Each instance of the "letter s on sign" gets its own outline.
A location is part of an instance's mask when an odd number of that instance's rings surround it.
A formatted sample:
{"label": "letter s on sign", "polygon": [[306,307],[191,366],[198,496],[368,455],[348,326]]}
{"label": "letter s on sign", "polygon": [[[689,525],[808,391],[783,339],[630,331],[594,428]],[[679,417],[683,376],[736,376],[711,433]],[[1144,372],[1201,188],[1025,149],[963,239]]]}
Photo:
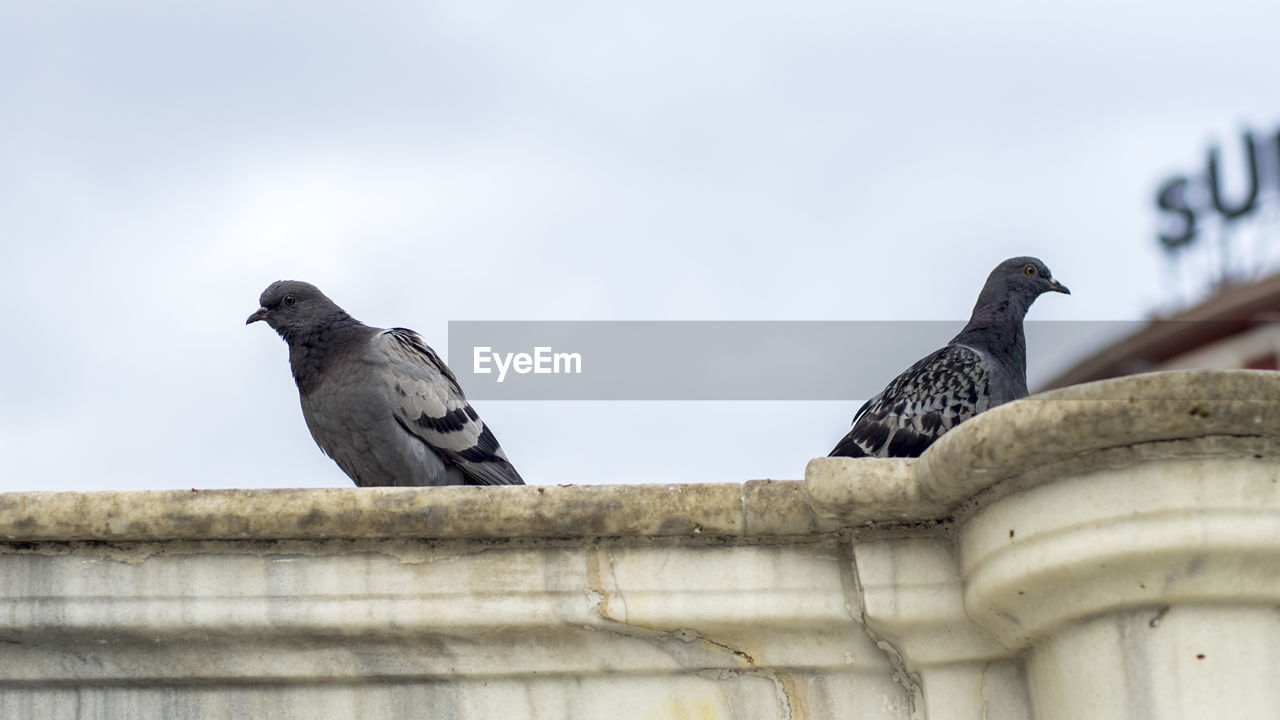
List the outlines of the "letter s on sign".
{"label": "letter s on sign", "polygon": [[1196,232],[1196,215],[1187,202],[1187,187],[1189,183],[1187,177],[1175,177],[1162,184],[1157,193],[1157,203],[1161,210],[1181,218],[1181,231],[1176,233],[1160,232],[1159,239],[1168,251],[1180,248],[1193,240]]}

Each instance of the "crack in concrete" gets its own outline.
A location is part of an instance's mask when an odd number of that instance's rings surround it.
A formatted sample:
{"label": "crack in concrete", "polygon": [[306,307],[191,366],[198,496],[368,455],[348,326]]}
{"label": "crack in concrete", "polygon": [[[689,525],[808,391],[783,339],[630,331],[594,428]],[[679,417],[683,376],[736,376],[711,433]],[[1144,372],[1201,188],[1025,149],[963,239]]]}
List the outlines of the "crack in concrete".
{"label": "crack in concrete", "polygon": [[615,590],[615,594],[621,603],[622,607],[622,618],[621,622],[629,624],[629,607],[625,595],[622,591],[617,577],[614,552],[607,552],[608,564],[612,586]]}
{"label": "crack in concrete", "polygon": [[[665,641],[674,639],[686,644],[696,641],[731,655],[746,663],[745,669],[758,670],[760,666],[750,654],[729,644],[714,640],[695,630],[688,628],[666,629],[644,625],[631,620],[625,597],[618,584],[612,553],[598,546],[589,549],[587,567],[588,591],[598,598],[594,609],[597,616],[615,627],[606,631],[630,638]],[[613,590],[607,589],[604,584],[603,569],[607,562]],[[615,597],[621,605],[622,617],[616,617],[610,608]]]}
{"label": "crack in concrete", "polygon": [[788,687],[789,684],[793,686],[795,681],[788,682],[789,678],[786,679],[778,673],[770,672],[766,675],[774,682],[775,688],[775,697],[778,701],[780,716],[783,720],[792,720],[791,692],[795,687]]}
{"label": "crack in concrete", "polygon": [[890,678],[903,687],[905,694],[907,718],[914,720],[923,720],[923,690],[919,676],[908,669],[901,653],[892,642],[878,634],[871,626],[862,601],[863,595],[853,551],[853,538],[850,532],[839,543],[841,560],[840,565],[841,577],[845,595],[845,606],[851,620],[858,625],[884,654],[891,671]]}
{"label": "crack in concrete", "polygon": [[754,658],[746,652],[727,644],[713,640],[693,630],[692,632],[696,639],[704,643],[728,652],[744,660],[753,668],[760,668]]}
{"label": "crack in concrete", "polygon": [[[697,641],[700,646],[734,658],[741,665],[738,670],[720,669],[721,673],[728,673],[729,678],[741,675],[766,678],[773,683],[780,719],[785,720],[801,720],[810,717],[795,682],[789,675],[764,667],[748,652],[730,644],[713,639],[692,628],[665,629],[643,625],[630,618],[624,594],[619,585],[613,556],[607,549],[596,546],[587,553],[587,591],[597,599],[594,609],[596,615],[607,624],[601,630],[623,637],[646,641],[668,654],[678,663],[688,666],[690,659],[680,657],[664,645],[672,640],[687,644]],[[621,603],[622,617],[616,617],[610,607],[615,597]],[[612,590],[604,585],[604,568],[607,564]]]}

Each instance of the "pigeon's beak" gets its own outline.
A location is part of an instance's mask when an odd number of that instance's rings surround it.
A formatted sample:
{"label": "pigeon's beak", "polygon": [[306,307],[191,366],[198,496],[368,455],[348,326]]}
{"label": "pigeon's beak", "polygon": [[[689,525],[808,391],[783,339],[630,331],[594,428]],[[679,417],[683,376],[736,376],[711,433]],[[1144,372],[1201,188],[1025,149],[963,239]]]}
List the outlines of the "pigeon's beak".
{"label": "pigeon's beak", "polygon": [[246,319],[246,325],[266,319],[269,310],[265,307],[261,307]]}
{"label": "pigeon's beak", "polygon": [[1056,279],[1050,278],[1049,282],[1053,291],[1071,295],[1070,290]]}

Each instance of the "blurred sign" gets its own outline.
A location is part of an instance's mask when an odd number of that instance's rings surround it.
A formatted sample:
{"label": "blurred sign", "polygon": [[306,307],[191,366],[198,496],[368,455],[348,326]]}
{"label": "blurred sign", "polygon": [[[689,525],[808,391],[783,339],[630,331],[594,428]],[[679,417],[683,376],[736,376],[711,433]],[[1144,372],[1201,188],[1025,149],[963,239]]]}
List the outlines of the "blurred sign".
{"label": "blurred sign", "polygon": [[[1221,148],[1215,144],[1208,149],[1206,167],[1201,174],[1173,176],[1160,185],[1156,195],[1156,201],[1162,216],[1159,239],[1166,251],[1175,252],[1196,241],[1201,222],[1207,218],[1214,218],[1227,225],[1252,215],[1260,209],[1263,193],[1280,193],[1280,132],[1260,140],[1253,131],[1245,131],[1241,138],[1242,163],[1236,166],[1243,182],[1229,182],[1224,173]],[[1229,192],[1228,185],[1238,188]]]}

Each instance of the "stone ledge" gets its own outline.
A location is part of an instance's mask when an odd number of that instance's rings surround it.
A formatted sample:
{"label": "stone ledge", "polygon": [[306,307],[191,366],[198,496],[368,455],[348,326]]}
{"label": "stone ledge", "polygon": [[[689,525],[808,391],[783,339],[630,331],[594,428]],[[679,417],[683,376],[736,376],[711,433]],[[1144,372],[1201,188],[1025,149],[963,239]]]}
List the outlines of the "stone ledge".
{"label": "stone ledge", "polygon": [[0,493],[0,540],[27,542],[96,540],[101,541],[338,539],[493,539],[603,537],[723,537],[738,538],[808,535],[838,530],[836,523],[816,517],[810,509],[802,483],[794,481],[752,481],[747,483],[625,486],[540,486],[172,491]]}
{"label": "stone ledge", "polygon": [[1040,394],[986,412],[948,434],[918,460],[819,458],[809,462],[804,482],[763,480],[744,483],[622,486],[375,488],[57,493],[0,493],[0,538],[12,541],[112,541],[373,538],[480,539],[612,537],[696,537],[759,538],[810,535],[861,525],[924,522],[950,518],[965,501],[1015,476],[1032,483],[1055,477],[1060,464],[1070,464],[1072,472],[1122,461],[1130,454],[1159,454],[1158,443],[1188,439],[1218,438],[1224,453],[1240,453],[1235,437],[1266,454],[1280,453],[1280,373],[1264,371],[1180,371],[1117,378]]}
{"label": "stone ledge", "polygon": [[1169,443],[1168,452],[1181,455],[1188,450],[1181,441],[1198,440],[1196,451],[1234,455],[1246,451],[1271,457],[1280,456],[1280,372],[1192,370],[1126,376],[1037,394],[987,412],[951,431],[916,460],[817,458],[806,469],[806,481],[816,514],[829,521],[850,526],[874,522],[910,522],[949,518],[966,502],[1008,480],[1036,484],[1056,478],[1126,461],[1115,452],[1144,462],[1165,453],[1158,444]]}

